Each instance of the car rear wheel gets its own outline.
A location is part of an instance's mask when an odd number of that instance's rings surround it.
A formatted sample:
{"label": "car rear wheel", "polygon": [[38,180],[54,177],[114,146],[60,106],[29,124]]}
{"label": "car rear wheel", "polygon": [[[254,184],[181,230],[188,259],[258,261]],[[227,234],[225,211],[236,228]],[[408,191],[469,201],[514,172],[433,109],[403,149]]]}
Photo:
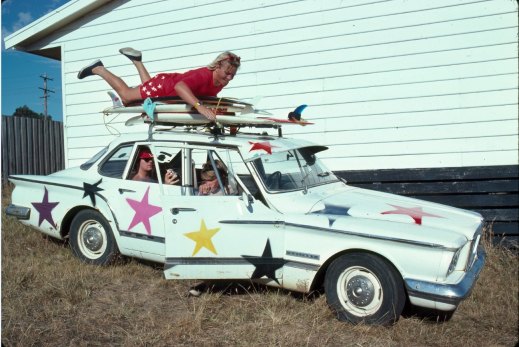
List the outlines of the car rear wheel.
{"label": "car rear wheel", "polygon": [[339,320],[348,321],[355,324],[363,322],[369,324],[389,325],[397,321],[403,309],[405,302],[405,293],[402,279],[395,269],[383,259],[377,256],[365,253],[345,254],[334,260],[326,272],[325,281],[325,291],[328,303],[336,313]]}
{"label": "car rear wheel", "polygon": [[74,255],[86,263],[98,265],[109,265],[115,260],[118,254],[117,246],[111,229],[109,224],[106,220],[99,212],[91,210],[83,210],[76,215],[71,223],[70,236],[70,244],[73,251]]}

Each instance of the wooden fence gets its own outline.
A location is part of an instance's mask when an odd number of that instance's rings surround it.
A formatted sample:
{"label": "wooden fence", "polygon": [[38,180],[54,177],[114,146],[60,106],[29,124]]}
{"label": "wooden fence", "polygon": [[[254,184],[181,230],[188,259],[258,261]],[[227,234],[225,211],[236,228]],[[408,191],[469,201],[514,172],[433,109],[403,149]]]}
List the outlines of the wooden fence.
{"label": "wooden fence", "polygon": [[22,117],[2,116],[1,133],[1,157],[2,161],[1,170],[1,174],[2,184],[5,184],[9,175],[20,174],[31,174],[46,175],[64,169],[64,146],[63,127],[62,123],[57,121],[37,119]]}

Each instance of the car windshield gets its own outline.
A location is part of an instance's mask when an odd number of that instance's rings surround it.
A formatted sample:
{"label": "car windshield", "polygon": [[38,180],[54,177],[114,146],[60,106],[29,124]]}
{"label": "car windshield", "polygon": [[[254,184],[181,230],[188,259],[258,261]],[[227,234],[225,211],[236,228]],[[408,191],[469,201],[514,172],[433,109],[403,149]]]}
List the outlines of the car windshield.
{"label": "car windshield", "polygon": [[264,186],[270,191],[287,191],[305,189],[315,186],[329,183],[339,181],[339,179],[325,167],[315,155],[316,152],[323,149],[323,147],[306,147],[293,150],[273,153],[270,155],[265,155],[252,161],[254,167]]}

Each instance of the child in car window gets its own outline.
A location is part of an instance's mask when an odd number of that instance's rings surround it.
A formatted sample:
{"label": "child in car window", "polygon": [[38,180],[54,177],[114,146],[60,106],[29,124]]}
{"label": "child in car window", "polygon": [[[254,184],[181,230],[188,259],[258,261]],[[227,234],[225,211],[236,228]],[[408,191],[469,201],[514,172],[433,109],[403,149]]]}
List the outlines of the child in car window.
{"label": "child in car window", "polygon": [[198,186],[199,190],[198,195],[229,195],[233,193],[229,187],[227,170],[226,170],[224,165],[221,161],[217,160],[215,162],[217,167],[218,173],[225,189],[225,194],[222,190],[215,172],[210,161],[206,162],[202,168],[201,175],[202,183]]}

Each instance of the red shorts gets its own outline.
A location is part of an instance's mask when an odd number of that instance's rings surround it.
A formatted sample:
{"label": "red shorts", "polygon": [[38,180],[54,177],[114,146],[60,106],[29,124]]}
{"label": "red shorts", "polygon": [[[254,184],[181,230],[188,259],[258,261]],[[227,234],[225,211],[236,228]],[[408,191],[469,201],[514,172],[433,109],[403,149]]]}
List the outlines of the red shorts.
{"label": "red shorts", "polygon": [[138,87],[142,98],[145,99],[149,97],[157,97],[178,96],[174,88],[177,83],[181,81],[185,83],[190,89],[195,96],[215,96],[222,90],[223,86],[214,86],[213,81],[213,71],[208,69],[206,66],[201,68],[195,69],[182,73],[160,73]]}
{"label": "red shorts", "polygon": [[158,97],[177,96],[177,94],[174,88],[179,79],[182,74],[176,73],[159,73],[146,82],[139,86],[139,88],[142,99]]}

